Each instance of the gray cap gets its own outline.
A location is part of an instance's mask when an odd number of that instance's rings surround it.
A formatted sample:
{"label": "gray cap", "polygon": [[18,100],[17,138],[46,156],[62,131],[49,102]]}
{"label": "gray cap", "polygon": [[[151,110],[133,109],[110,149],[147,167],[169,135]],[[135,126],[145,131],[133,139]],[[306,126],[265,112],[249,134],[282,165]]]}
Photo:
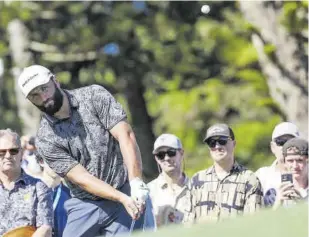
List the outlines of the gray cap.
{"label": "gray cap", "polygon": [[173,134],[161,134],[156,140],[154,144],[153,154],[155,154],[158,150],[159,148],[164,147],[168,147],[176,149],[182,149],[182,145],[180,139],[176,136]]}
{"label": "gray cap", "polygon": [[222,136],[231,137],[232,140],[234,140],[234,134],[231,128],[226,124],[222,124],[224,123],[220,124],[216,124],[212,126],[207,129],[206,135],[203,141],[205,142],[211,137],[218,136]]}
{"label": "gray cap", "polygon": [[283,149],[282,147],[284,157],[288,156],[287,155],[287,151],[288,149],[293,147],[297,149],[298,150],[296,154],[303,155],[309,156],[308,155],[308,141],[304,139],[300,138],[293,138],[289,140],[283,145]]}

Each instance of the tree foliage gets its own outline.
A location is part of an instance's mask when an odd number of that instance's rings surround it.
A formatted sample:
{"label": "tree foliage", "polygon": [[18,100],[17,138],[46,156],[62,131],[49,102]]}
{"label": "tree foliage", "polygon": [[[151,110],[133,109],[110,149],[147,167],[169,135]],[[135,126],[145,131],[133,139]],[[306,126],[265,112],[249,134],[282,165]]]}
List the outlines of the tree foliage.
{"label": "tree foliage", "polygon": [[[209,2],[210,11],[207,15],[200,12],[203,2],[99,2],[95,1],[75,2],[56,2],[1,2],[0,29],[4,37],[0,42],[0,56],[4,61],[6,70],[2,78],[0,109],[3,115],[0,120],[0,127],[9,126],[21,131],[21,122],[16,115],[16,107],[10,70],[13,66],[8,45],[6,30],[8,23],[15,18],[21,19],[29,29],[31,41],[29,49],[33,56],[34,63],[42,64],[52,69],[65,88],[74,88],[94,83],[101,84],[111,91],[124,106],[137,133],[138,141],[141,148],[147,176],[150,180],[156,175],[154,162],[151,153],[154,138],[162,133],[173,133],[180,137],[185,148],[186,170],[190,175],[198,170],[208,167],[211,163],[206,146],[202,142],[206,129],[214,123],[223,122],[230,124],[235,132],[237,141],[236,158],[239,162],[253,169],[270,163],[272,158],[269,149],[269,143],[273,126],[287,117],[270,96],[267,80],[260,67],[257,51],[251,41],[251,36],[254,29],[244,18],[238,7],[238,2]],[[295,16],[295,4],[289,3],[283,7],[286,18],[282,17],[282,24],[291,30],[291,34],[297,34],[299,28],[305,27],[305,21]],[[277,49],[267,45],[264,50],[271,52]]]}

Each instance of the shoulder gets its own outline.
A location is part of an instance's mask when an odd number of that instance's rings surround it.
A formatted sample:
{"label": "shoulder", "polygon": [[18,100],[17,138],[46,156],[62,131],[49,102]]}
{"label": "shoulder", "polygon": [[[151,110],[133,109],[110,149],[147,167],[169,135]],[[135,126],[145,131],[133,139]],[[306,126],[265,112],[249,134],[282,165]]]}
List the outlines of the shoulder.
{"label": "shoulder", "polygon": [[47,126],[40,126],[40,127],[36,135],[36,139],[35,141],[38,152],[42,150],[49,149],[51,145],[53,145],[57,144],[58,136],[53,130],[53,129],[48,126],[50,125],[45,125]]}
{"label": "shoulder", "polygon": [[251,170],[242,165],[238,165],[237,168],[241,176],[241,177],[244,181],[248,180],[249,181],[255,181],[259,182],[259,181],[255,173]]}
{"label": "shoulder", "polygon": [[157,177],[157,178],[148,183],[147,185],[150,190],[152,190],[156,188],[159,181],[159,177]]}
{"label": "shoulder", "polygon": [[261,189],[261,183],[259,179],[253,171],[246,169],[241,174],[240,179],[241,182],[246,183],[247,190],[250,190],[252,188],[256,188]]}
{"label": "shoulder", "polygon": [[110,92],[107,89],[100,85],[94,84],[92,85],[91,85],[68,91],[68,92],[76,97],[80,98],[84,98],[85,96],[91,98],[97,95],[104,96],[110,96]]}
{"label": "shoulder", "polygon": [[36,135],[36,141],[45,136],[49,136],[52,132],[53,134],[53,130],[50,124],[45,116],[42,116],[40,123],[40,125]]}
{"label": "shoulder", "polygon": [[208,180],[207,177],[209,177],[211,175],[213,168],[213,166],[210,167],[210,168],[203,170],[199,171],[192,176],[191,181],[191,186],[196,187],[202,186],[203,183]]}
{"label": "shoulder", "polygon": [[95,84],[87,86],[71,90],[65,90],[65,91],[69,97],[72,97],[79,102],[83,102],[84,103],[88,101],[90,101],[99,96],[99,97],[103,97],[111,95],[110,94],[103,86]]}
{"label": "shoulder", "polygon": [[36,186],[36,189],[45,189],[47,190],[48,188],[46,184],[42,181],[39,179],[33,177],[29,175],[24,172],[23,173],[23,180],[25,181],[26,185],[35,186]]}
{"label": "shoulder", "polygon": [[266,167],[262,167],[258,169],[255,173],[257,176],[262,176],[267,174],[271,172],[272,168],[271,170],[271,167],[267,166]]}

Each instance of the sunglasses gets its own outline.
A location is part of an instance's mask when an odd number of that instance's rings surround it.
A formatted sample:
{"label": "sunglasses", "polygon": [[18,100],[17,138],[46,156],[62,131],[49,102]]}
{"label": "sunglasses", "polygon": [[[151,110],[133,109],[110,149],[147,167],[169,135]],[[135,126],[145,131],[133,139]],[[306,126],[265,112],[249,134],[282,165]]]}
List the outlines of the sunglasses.
{"label": "sunglasses", "polygon": [[273,141],[275,142],[277,146],[283,146],[287,141],[291,139],[292,138],[277,138]]}
{"label": "sunglasses", "polygon": [[154,154],[157,158],[159,160],[164,160],[165,156],[168,155],[169,157],[173,157],[175,156],[177,151],[173,149],[170,149],[170,150],[158,152],[159,153]]}
{"label": "sunglasses", "polygon": [[212,139],[212,138],[210,139],[206,142],[207,144],[210,148],[214,148],[215,147],[217,143],[222,146],[226,145],[228,141],[228,140],[232,140],[228,137],[221,137],[217,139]]}
{"label": "sunglasses", "polygon": [[7,150],[10,154],[11,155],[13,156],[18,154],[20,149],[18,148],[11,148],[13,149],[8,149],[0,150],[0,157],[4,157],[7,152]]}

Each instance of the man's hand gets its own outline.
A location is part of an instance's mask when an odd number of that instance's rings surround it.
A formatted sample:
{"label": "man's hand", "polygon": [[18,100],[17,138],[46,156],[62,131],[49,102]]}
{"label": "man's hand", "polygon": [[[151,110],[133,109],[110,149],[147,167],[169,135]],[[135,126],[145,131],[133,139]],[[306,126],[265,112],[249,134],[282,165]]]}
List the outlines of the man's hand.
{"label": "man's hand", "polygon": [[126,210],[132,218],[134,220],[140,219],[139,218],[141,214],[139,211],[138,205],[136,203],[132,198],[124,194],[123,194],[120,200],[119,200],[125,208]]}
{"label": "man's hand", "polygon": [[131,196],[137,205],[140,213],[143,213],[145,205],[145,203],[149,195],[149,190],[148,186],[139,178],[137,177],[130,181],[131,192]]}
{"label": "man's hand", "polygon": [[294,189],[294,185],[292,183],[288,182],[285,182],[281,184],[278,190],[277,199],[277,201],[281,201],[282,203],[282,201],[291,199],[291,196],[295,193]]}
{"label": "man's hand", "polygon": [[282,183],[277,191],[276,200],[273,207],[274,209],[278,208],[282,204],[284,200],[293,200],[301,198],[301,196],[298,190],[296,190],[293,184],[294,183],[287,182],[283,182],[285,183]]}

